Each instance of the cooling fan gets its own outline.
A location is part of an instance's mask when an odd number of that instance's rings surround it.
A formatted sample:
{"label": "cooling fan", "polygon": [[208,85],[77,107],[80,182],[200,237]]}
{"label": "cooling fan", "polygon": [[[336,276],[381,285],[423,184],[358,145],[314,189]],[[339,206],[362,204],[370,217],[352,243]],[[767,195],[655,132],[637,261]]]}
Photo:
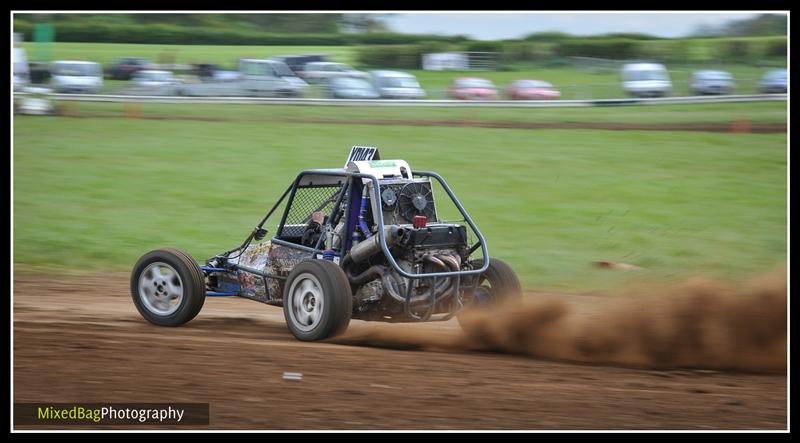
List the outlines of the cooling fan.
{"label": "cooling fan", "polygon": [[383,209],[392,209],[397,202],[397,195],[395,190],[391,187],[387,187],[387,188],[383,190],[381,197]]}
{"label": "cooling fan", "polygon": [[408,221],[413,221],[414,216],[419,215],[425,215],[429,220],[433,220],[434,212],[433,197],[431,188],[427,185],[423,183],[409,183],[401,189],[398,199],[398,209],[401,216]]}

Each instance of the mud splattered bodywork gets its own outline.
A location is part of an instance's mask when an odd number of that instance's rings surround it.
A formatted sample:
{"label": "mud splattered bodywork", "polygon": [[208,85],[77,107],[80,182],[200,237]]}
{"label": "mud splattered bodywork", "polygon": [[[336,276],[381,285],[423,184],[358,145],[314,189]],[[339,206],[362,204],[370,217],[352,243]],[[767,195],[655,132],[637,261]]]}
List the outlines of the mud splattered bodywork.
{"label": "mud splattered bodywork", "polygon": [[[280,299],[280,292],[269,291],[269,281],[275,279],[267,279],[266,277],[249,272],[237,272],[238,282],[240,286],[239,290],[242,296],[253,298],[263,301]],[[266,240],[265,242],[249,246],[241,255],[238,259],[231,260],[232,263],[265,273],[268,273],[267,265],[268,261],[268,253],[272,243]]]}
{"label": "mud splattered bodywork", "polygon": [[296,265],[302,261],[312,257],[312,253],[304,250],[299,250],[285,245],[272,244],[268,253],[268,266],[269,272],[275,275],[286,277]]}
{"label": "mud splattered bodywork", "polygon": [[265,275],[259,275],[252,272],[242,271],[237,272],[239,290],[242,296],[263,301],[278,301],[282,299],[283,289],[285,279],[294,267],[302,261],[313,257],[311,252],[273,243],[269,240],[261,243],[251,245],[237,258],[231,259],[229,263],[251,270],[257,270]]}

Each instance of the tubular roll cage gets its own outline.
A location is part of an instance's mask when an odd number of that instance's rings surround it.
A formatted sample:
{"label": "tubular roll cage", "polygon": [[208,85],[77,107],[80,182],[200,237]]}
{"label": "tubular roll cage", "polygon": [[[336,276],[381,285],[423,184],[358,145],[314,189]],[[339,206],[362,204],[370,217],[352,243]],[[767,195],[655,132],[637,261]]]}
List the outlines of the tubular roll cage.
{"label": "tubular roll cage", "polygon": [[[447,320],[453,317],[462,306],[459,290],[462,277],[483,274],[488,268],[490,259],[485,239],[476,225],[446,182],[439,174],[429,171],[413,171],[414,176],[434,178],[443,188],[477,237],[477,242],[468,249],[467,255],[471,255],[480,247],[483,257],[482,266],[478,269],[442,272],[422,273],[411,273],[401,268],[389,250],[385,236],[383,215],[382,211],[374,211],[375,222],[378,227],[376,235],[379,239],[379,245],[385,257],[395,271],[400,275],[411,280],[431,279],[431,301],[426,313],[420,317],[411,311],[411,291],[413,287],[410,283],[405,289],[405,313],[411,318],[422,321],[429,320],[436,308],[435,288],[438,278],[457,278],[452,290],[458,303],[458,308],[439,320]],[[338,210],[348,187],[352,190],[354,179],[365,179],[370,181],[374,188],[374,195],[381,195],[380,181],[375,175],[348,171],[324,169],[310,169],[301,171],[291,185],[285,191],[240,247],[226,253],[240,251],[248,247],[250,242],[258,233],[263,231],[263,226],[288,195],[289,200],[277,229],[276,235],[271,239],[272,243],[308,252],[314,256],[324,252],[320,247],[321,239],[314,248],[286,241],[277,237],[282,233],[294,197],[303,177],[310,175],[348,178],[348,183],[344,184],[333,208],[334,212]],[[225,267],[199,266],[205,273],[241,271],[260,276],[265,279],[270,278],[285,280],[285,276],[267,274],[255,269],[228,263]],[[238,296],[239,292],[223,292],[207,291],[206,296]],[[349,226],[350,210],[344,213],[345,226]],[[473,286],[477,286],[479,280],[475,278]],[[344,256],[346,251],[342,250],[339,255]],[[347,242],[342,242],[344,249]]]}

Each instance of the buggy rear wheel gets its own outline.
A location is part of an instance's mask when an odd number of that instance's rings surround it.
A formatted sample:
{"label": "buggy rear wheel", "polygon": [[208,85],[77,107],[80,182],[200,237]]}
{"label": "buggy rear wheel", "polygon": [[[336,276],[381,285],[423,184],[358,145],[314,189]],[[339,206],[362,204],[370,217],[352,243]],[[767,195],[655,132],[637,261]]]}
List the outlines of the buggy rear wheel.
{"label": "buggy rear wheel", "polygon": [[300,263],[292,271],[288,277],[284,287],[283,302],[284,315],[289,329],[296,338],[303,341],[323,340],[343,332],[349,324],[352,312],[352,294],[349,282],[343,270],[331,261],[312,259]]}
{"label": "buggy rear wheel", "polygon": [[[486,271],[478,277],[479,279],[478,285],[473,293],[464,302],[466,308],[490,308],[502,303],[511,302],[518,302],[522,296],[522,289],[518,278],[512,267],[500,259],[492,258]],[[473,262],[474,268],[479,268],[483,266],[483,259],[478,259]],[[461,324],[461,315],[456,316]]]}
{"label": "buggy rear wheel", "polygon": [[140,314],[151,323],[162,326],[179,326],[193,319],[202,308],[205,298],[205,279],[196,262],[185,252],[171,248],[152,251],[142,256],[133,268],[130,285],[133,301]]}

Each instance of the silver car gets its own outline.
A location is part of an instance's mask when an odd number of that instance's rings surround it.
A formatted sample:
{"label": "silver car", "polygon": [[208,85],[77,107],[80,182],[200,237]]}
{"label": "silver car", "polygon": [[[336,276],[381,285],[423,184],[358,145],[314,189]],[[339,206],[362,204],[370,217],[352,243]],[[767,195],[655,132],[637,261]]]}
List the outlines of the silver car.
{"label": "silver car", "polygon": [[767,72],[759,83],[759,91],[763,93],[787,93],[788,89],[788,81],[787,70],[783,69],[778,69]]}
{"label": "silver car", "polygon": [[693,73],[690,87],[693,95],[711,95],[728,94],[732,93],[735,88],[735,83],[733,77],[730,73],[724,71],[710,70],[701,70]]}
{"label": "silver car", "polygon": [[370,76],[366,73],[355,69],[345,64],[333,62],[313,62],[305,64],[304,69],[298,73],[305,81],[312,83],[316,83],[336,77],[355,77],[367,79]]}
{"label": "silver car", "polygon": [[181,93],[188,96],[250,96],[273,97],[297,97],[303,95],[308,85],[302,80],[296,77],[284,63],[272,60],[252,59],[240,59],[239,64],[239,78],[228,81],[214,81],[182,86]]}
{"label": "silver car", "polygon": [[392,99],[421,99],[426,97],[426,93],[421,87],[415,76],[404,72],[384,70],[375,70],[370,72],[373,83],[379,93],[381,98]]}
{"label": "silver car", "polygon": [[51,86],[57,93],[95,93],[99,92],[103,84],[103,75],[101,67],[98,63],[86,61],[57,61],[52,64]]}
{"label": "silver car", "polygon": [[181,82],[175,77],[171,71],[161,70],[140,70],[132,75],[131,80],[131,87],[125,91],[131,95],[148,95],[167,96],[180,95],[181,87]]}
{"label": "silver car", "polygon": [[140,70],[132,76],[132,80],[135,85],[141,87],[156,87],[176,84],[177,81],[172,72],[159,70]]}
{"label": "silver car", "polygon": [[308,84],[294,73],[284,62],[278,60],[244,59],[239,60],[239,71],[244,75],[245,79],[258,80],[263,77],[270,77],[279,79],[298,91],[292,95],[298,95],[309,86]]}
{"label": "silver car", "polygon": [[327,94],[330,98],[341,99],[377,99],[381,97],[378,92],[370,82],[362,78],[352,77],[334,77],[325,81],[324,86]]}

